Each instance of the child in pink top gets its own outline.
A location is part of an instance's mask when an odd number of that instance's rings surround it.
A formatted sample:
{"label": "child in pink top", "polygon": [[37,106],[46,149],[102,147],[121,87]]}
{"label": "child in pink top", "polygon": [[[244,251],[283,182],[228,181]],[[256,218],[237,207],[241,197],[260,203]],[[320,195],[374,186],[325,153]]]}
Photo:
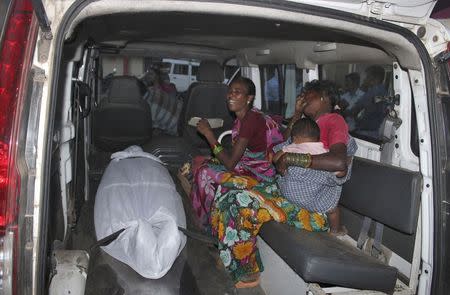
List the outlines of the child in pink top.
{"label": "child in pink top", "polygon": [[[314,120],[307,118],[302,118],[295,122],[292,128],[291,135],[292,143],[285,146],[275,154],[273,161],[275,162],[280,158],[282,154],[287,152],[292,153],[298,153],[315,155],[329,152],[329,151],[320,140],[320,129],[318,125]],[[337,207],[327,212],[330,226],[330,232],[335,233],[340,232],[340,223],[339,216]],[[348,170],[335,172],[334,174],[339,178],[346,176]]]}
{"label": "child in pink top", "polygon": [[[311,119],[305,117],[305,118],[300,119],[293,125],[291,133],[292,143],[283,147],[281,151],[277,152],[273,159],[275,163],[279,157],[284,153],[290,152],[295,153],[309,154],[314,155],[321,154],[329,152],[329,149],[325,148],[324,144],[320,140],[320,131],[319,127],[317,123]],[[345,171],[339,171],[334,174],[338,177],[344,177],[347,172]]]}
{"label": "child in pink top", "polygon": [[314,155],[325,153],[329,151],[329,150],[324,147],[323,143],[319,141],[315,142],[311,141],[304,141],[307,140],[314,140],[309,138],[298,136],[297,136],[293,138],[293,143],[290,144],[282,148],[283,152],[302,153],[304,154],[307,153]]}

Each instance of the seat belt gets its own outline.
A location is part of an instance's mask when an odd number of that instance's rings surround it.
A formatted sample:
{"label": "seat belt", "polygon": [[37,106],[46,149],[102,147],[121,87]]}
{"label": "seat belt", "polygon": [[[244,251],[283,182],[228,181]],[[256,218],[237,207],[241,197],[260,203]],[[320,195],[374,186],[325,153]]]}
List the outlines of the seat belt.
{"label": "seat belt", "polygon": [[[372,246],[371,253],[369,254],[377,259],[382,252],[382,244],[381,246],[384,226],[382,223],[376,222],[375,223],[375,229],[374,242]],[[365,216],[361,228],[360,232],[358,237],[357,246],[360,250],[362,250],[364,245],[368,238],[368,234],[372,223],[372,219],[369,217]]]}

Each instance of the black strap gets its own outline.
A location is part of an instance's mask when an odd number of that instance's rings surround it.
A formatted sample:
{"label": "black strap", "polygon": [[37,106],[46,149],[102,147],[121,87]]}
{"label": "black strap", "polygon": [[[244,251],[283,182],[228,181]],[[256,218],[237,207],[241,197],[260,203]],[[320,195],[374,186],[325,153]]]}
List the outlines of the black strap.
{"label": "black strap", "polygon": [[[192,231],[178,226],[178,229],[188,237],[210,244],[211,244],[217,247],[218,245],[217,240],[210,236],[208,236],[204,234]],[[89,249],[90,252],[96,248],[99,247],[107,246],[108,245],[116,239],[125,229],[126,228],[123,228],[103,238],[92,245]]]}
{"label": "black strap", "polygon": [[201,233],[195,232],[187,229],[181,228],[183,227],[178,226],[178,229],[187,236],[194,239],[199,240],[199,241],[214,245],[214,246],[218,246],[217,240],[210,236]]}
{"label": "black strap", "polygon": [[89,249],[90,252],[98,247],[106,246],[108,245],[116,239],[125,229],[126,228],[123,228],[101,239],[92,245]]}

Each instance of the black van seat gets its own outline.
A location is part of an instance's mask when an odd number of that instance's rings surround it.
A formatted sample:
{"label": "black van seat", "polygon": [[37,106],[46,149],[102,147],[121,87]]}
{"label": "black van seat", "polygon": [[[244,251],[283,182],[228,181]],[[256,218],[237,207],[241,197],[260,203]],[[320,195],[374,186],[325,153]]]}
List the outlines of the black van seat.
{"label": "black van seat", "polygon": [[180,132],[193,146],[201,148],[205,147],[209,147],[207,141],[196,131],[196,127],[190,126],[188,123],[192,117],[209,118],[218,118],[223,120],[223,127],[218,128],[213,130],[217,138],[223,132],[232,128],[233,118],[228,109],[226,99],[228,87],[223,83],[224,79],[224,73],[222,68],[218,62],[211,60],[205,60],[200,63],[197,78],[198,82],[194,83],[189,87],[186,99],[184,102],[182,113],[180,117]]}
{"label": "black van seat", "polygon": [[129,76],[118,76],[112,78],[107,97],[103,99],[95,110],[93,116],[93,139],[96,146],[106,151],[114,151],[119,150],[134,144],[143,144],[150,140],[152,133],[152,120],[150,106],[143,99],[142,86],[137,78]]}
{"label": "black van seat", "polygon": [[148,152],[154,155],[159,157],[166,165],[169,170],[176,170],[180,168],[183,164],[187,162],[191,162],[194,157],[201,154],[200,152],[182,137],[176,137],[168,135],[162,134],[157,135],[153,135],[152,140],[148,143],[143,146],[144,151]]}
{"label": "black van seat", "polygon": [[[263,225],[260,231],[261,238],[300,276],[307,282],[329,284],[358,289],[374,290],[389,293],[393,291],[397,277],[397,269],[384,263],[326,233],[312,233],[274,222],[270,222]],[[359,158],[354,158],[352,177],[344,186],[341,205],[391,228],[409,234],[414,234],[416,228],[420,199],[421,173],[408,171],[404,169]]]}
{"label": "black van seat", "polygon": [[302,230],[283,224],[272,221],[264,225],[260,231],[260,235],[269,246],[301,277],[307,282],[323,283],[358,289],[377,290],[375,291],[389,292],[393,290],[397,276],[397,269],[387,265],[355,248],[348,245],[327,233],[314,233]]}

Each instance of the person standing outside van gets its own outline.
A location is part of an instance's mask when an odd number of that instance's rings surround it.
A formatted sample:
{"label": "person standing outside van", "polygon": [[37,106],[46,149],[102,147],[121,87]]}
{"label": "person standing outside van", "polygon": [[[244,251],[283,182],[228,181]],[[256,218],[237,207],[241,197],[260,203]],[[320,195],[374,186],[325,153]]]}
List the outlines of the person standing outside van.
{"label": "person standing outside van", "polygon": [[363,96],[366,93],[360,89],[360,75],[356,71],[345,76],[345,88],[346,92],[341,95],[341,99],[338,103],[340,109],[347,122],[350,131],[353,131],[355,128],[355,122],[354,118],[352,114],[352,110],[355,105]]}

